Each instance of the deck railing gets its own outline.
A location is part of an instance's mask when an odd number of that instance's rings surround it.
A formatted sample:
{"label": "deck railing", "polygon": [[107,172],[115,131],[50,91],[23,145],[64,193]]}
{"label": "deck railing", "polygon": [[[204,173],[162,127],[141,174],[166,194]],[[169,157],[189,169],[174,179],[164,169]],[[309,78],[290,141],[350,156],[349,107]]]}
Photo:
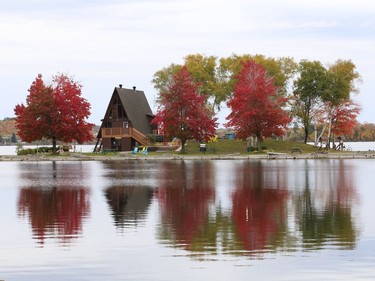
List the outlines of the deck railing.
{"label": "deck railing", "polygon": [[129,137],[133,138],[138,142],[143,145],[150,145],[150,141],[148,137],[139,131],[133,128],[102,128],[102,138],[107,138],[109,137],[114,138],[118,137],[119,138],[125,137]]}

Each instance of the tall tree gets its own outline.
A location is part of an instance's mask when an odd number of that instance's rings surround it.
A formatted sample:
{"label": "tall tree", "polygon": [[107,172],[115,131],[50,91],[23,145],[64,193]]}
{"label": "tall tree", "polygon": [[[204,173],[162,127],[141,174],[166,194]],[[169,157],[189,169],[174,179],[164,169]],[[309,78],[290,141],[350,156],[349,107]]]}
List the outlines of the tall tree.
{"label": "tall tree", "polygon": [[358,93],[358,89],[356,85],[360,80],[360,75],[356,70],[356,66],[349,60],[338,60],[328,68],[328,79],[329,85],[327,90],[323,96],[322,99],[325,104],[328,105],[326,113],[326,118],[328,126],[328,144],[330,147],[332,125],[335,109],[340,105],[350,100],[352,94]]}
{"label": "tall tree", "polygon": [[[207,57],[200,54],[189,54],[184,59],[184,65],[194,81],[194,82],[199,83],[199,91],[200,95],[206,96],[206,101],[211,97],[211,102],[213,106],[218,106],[221,101],[225,100],[225,96],[222,92],[220,87],[217,81],[216,73],[217,69],[217,58],[213,56]],[[155,73],[152,82],[154,84],[154,88],[159,92],[159,95],[167,90],[169,85],[170,85],[174,75],[179,71],[180,71],[183,65],[171,64],[171,65],[160,70]]]}
{"label": "tall tree", "polygon": [[297,69],[297,65],[292,58],[286,57],[278,58],[266,57],[263,55],[258,54],[256,55],[251,55],[247,54],[239,56],[240,55],[233,54],[232,56],[225,58],[221,58],[219,64],[217,77],[218,76],[218,80],[222,82],[222,87],[225,89],[227,97],[231,95],[237,81],[237,78],[242,69],[243,63],[251,61],[261,65],[266,69],[268,74],[274,77],[274,82],[277,87],[278,85],[278,94],[286,97],[287,91],[288,83],[295,73]]}
{"label": "tall tree", "polygon": [[181,152],[185,153],[185,145],[187,140],[192,139],[199,141],[207,140],[215,134],[216,118],[211,118],[211,113],[205,102],[205,97],[199,94],[199,84],[193,81],[185,66],[173,76],[173,82],[168,86],[168,90],[164,92],[160,95],[159,106],[156,116],[151,123],[158,124],[164,135],[168,138],[176,137],[181,140],[182,148]]}
{"label": "tall tree", "polygon": [[[246,54],[241,56],[234,54],[230,57],[218,59],[216,56],[204,56],[200,54],[189,54],[184,59],[184,64],[195,82],[200,83],[199,91],[201,95],[205,95],[209,100],[213,106],[220,109],[220,104],[228,98],[232,94],[237,77],[242,68],[242,62],[246,62],[252,60],[264,66],[270,74],[274,76],[276,85],[279,86],[279,95],[286,95],[288,83],[296,71],[297,65],[292,58],[286,57],[278,58],[266,57],[262,55],[253,55]],[[155,73],[152,82],[159,95],[166,90],[171,81],[174,74],[182,68],[182,65],[173,64],[160,70]]]}
{"label": "tall tree", "polygon": [[65,142],[77,141],[79,143],[92,140],[93,136],[91,130],[94,125],[86,121],[90,114],[90,103],[80,95],[82,86],[71,78],[63,74],[57,75],[53,78],[53,83],[50,85],[45,85],[41,74],[39,74],[29,89],[29,94],[26,99],[26,104],[17,104],[14,109],[16,117],[16,127],[18,130],[18,134],[23,141],[30,142],[38,140],[47,139],[52,140],[53,152],[56,153],[56,144],[58,140]]}
{"label": "tall tree", "polygon": [[318,61],[312,61],[302,60],[299,64],[299,77],[294,82],[294,87],[293,91],[294,97],[293,111],[297,118],[301,121],[304,132],[304,143],[307,143],[307,141],[311,124],[314,119],[316,111],[321,103],[322,98],[327,88],[327,71],[323,65]]}
{"label": "tall tree", "polygon": [[233,97],[229,99],[228,104],[232,111],[227,118],[228,122],[226,125],[234,128],[237,137],[244,140],[253,135],[257,137],[258,143],[258,150],[261,151],[262,142],[264,138],[270,137],[274,135],[279,136],[285,134],[285,130],[287,125],[291,120],[286,112],[282,109],[282,105],[286,102],[286,98],[277,95],[278,88],[275,84],[273,77],[269,76],[265,68],[253,61],[249,61],[243,64],[243,68],[238,77],[234,90]]}

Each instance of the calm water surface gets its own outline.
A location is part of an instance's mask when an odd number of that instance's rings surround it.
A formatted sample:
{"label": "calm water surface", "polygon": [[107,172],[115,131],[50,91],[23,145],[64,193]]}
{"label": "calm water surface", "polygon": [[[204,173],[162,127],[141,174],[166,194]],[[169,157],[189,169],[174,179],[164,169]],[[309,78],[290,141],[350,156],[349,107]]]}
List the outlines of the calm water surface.
{"label": "calm water surface", "polygon": [[174,161],[155,161],[29,162],[0,162],[0,224],[0,279],[13,280],[227,280],[375,280],[375,190],[373,178],[375,173],[374,160],[310,159],[306,160]]}

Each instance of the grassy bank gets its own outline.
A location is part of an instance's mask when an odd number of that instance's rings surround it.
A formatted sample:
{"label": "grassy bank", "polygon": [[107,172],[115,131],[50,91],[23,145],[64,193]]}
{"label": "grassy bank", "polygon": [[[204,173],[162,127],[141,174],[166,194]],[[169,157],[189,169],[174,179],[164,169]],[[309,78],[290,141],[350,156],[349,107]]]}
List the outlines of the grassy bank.
{"label": "grassy bank", "polygon": [[[256,151],[257,150],[248,152],[246,142],[239,140],[220,139],[216,142],[208,143],[206,152],[204,153],[200,151],[199,143],[194,141],[189,141],[185,148],[186,152],[185,156],[198,156],[200,157],[204,155],[214,157],[223,155],[230,156],[237,156],[235,155],[244,156],[263,156],[268,152],[292,154],[293,150],[301,151],[301,154],[298,152],[294,152],[294,155],[305,155],[318,151],[318,148],[307,144],[296,142],[276,140],[269,139],[264,141],[263,146],[264,150],[260,152]],[[64,152],[56,155],[48,152],[44,153],[39,153],[39,157],[58,159],[69,158],[81,159],[88,158],[100,159],[104,158],[121,156],[124,157],[136,157],[130,152],[87,153],[78,153]],[[177,151],[158,151],[154,152],[149,152],[147,156],[142,155],[146,157],[156,157],[168,155],[172,156],[182,155]],[[29,157],[38,155],[30,152],[25,155]],[[136,155],[141,157],[141,154]],[[335,151],[331,150],[330,153]]]}
{"label": "grassy bank", "polygon": [[[207,149],[206,154],[255,154],[255,155],[260,153],[257,151],[248,152],[246,142],[239,140],[233,140],[223,139],[216,142],[207,144]],[[296,142],[275,140],[270,139],[264,141],[263,145],[265,149],[261,153],[263,154],[267,152],[291,153],[294,148],[299,148],[302,153],[310,153],[315,152],[319,149],[311,145]],[[186,154],[202,154],[199,149],[199,143],[191,141],[187,143],[186,150]]]}

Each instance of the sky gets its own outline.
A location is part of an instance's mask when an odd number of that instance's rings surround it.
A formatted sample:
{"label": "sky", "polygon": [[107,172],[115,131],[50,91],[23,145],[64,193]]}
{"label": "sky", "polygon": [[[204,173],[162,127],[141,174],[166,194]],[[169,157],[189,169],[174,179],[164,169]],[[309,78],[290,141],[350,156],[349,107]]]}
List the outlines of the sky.
{"label": "sky", "polygon": [[[327,66],[339,59],[352,60],[363,80],[358,86],[360,92],[355,98],[363,108],[358,121],[375,123],[375,17],[375,0],[316,0],[312,1],[290,0],[111,0],[0,0],[0,119],[13,116],[15,104],[25,103],[29,87],[39,73],[43,75],[45,82],[49,83],[55,74],[67,73],[83,85],[82,94],[91,104],[90,122],[99,124],[104,115],[114,88],[120,84],[127,88],[135,87],[144,91],[154,112],[157,108],[155,101],[157,94],[151,82],[155,72],[173,63],[182,64],[185,56],[198,53],[206,56],[227,57],[233,54],[261,54],[267,57],[291,57],[298,61],[302,59],[317,60]],[[222,124],[228,112],[224,110],[217,116]]]}

